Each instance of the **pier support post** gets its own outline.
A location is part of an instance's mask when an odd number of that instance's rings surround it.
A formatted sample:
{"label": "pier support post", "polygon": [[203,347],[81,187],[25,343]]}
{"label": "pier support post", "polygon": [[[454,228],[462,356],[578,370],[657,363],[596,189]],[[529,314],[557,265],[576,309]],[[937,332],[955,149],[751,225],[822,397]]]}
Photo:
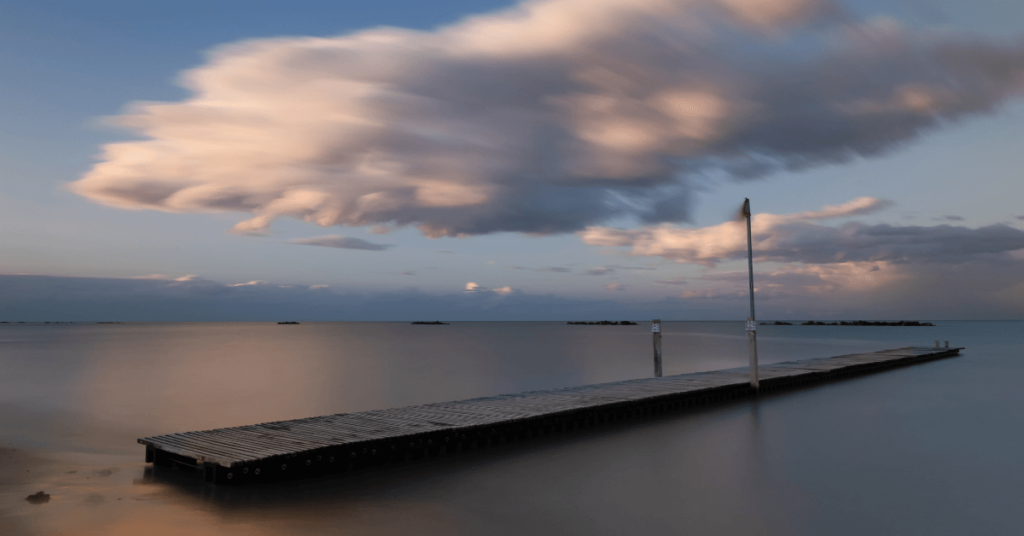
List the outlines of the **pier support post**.
{"label": "pier support post", "polygon": [[661,333],[661,324],[660,319],[655,319],[652,323],[651,330],[653,337],[654,365],[654,373],[655,377],[662,377],[662,356]]}
{"label": "pier support post", "polygon": [[146,459],[152,463],[156,467],[170,467],[174,465],[169,455],[162,450],[153,448],[151,455],[147,447],[147,452]]}

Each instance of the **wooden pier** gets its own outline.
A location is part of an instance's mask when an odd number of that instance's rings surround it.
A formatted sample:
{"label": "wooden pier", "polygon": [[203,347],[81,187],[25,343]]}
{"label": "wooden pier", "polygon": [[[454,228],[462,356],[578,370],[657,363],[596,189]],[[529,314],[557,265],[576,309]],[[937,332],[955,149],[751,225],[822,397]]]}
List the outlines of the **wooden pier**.
{"label": "wooden pier", "polygon": [[[146,447],[146,461],[158,466],[184,466],[201,470],[206,480],[216,484],[242,484],[317,476],[446,455],[524,439],[755,395],[750,385],[747,367],[618,382],[353,413],[341,414],[220,429],[164,435],[137,440]],[[759,367],[761,393],[957,355],[962,348],[907,347],[877,352],[779,363]]]}

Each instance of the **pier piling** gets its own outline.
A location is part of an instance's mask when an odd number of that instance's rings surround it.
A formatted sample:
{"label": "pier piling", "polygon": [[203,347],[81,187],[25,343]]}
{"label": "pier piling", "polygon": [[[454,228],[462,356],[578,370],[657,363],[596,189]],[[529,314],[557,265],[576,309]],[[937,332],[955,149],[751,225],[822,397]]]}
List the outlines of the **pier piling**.
{"label": "pier piling", "polygon": [[652,321],[651,331],[653,336],[654,366],[654,377],[662,377],[662,355],[661,332],[661,322],[659,318]]}

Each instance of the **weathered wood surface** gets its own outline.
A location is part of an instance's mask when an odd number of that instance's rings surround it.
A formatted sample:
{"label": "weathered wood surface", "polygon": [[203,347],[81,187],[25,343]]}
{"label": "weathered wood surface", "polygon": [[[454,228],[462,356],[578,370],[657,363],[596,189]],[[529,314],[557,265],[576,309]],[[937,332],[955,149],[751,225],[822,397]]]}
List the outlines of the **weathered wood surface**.
{"label": "weathered wood surface", "polygon": [[[462,451],[526,437],[693,406],[709,402],[753,395],[747,366],[732,369],[626,381],[370,411],[332,415],[220,429],[163,435],[137,440],[147,446],[147,460],[157,465],[181,464],[204,468],[207,480],[219,483],[240,483],[309,476]],[[759,367],[761,392],[916,362],[957,355],[961,348],[931,348],[909,347],[877,352],[777,363]]]}

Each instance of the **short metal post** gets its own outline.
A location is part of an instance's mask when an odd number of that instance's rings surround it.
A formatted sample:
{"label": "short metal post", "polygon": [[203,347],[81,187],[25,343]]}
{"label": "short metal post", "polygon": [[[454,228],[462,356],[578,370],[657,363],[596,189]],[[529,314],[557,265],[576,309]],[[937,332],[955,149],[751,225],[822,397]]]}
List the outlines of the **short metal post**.
{"label": "short metal post", "polygon": [[661,323],[660,319],[654,319],[651,326],[651,331],[653,335],[654,365],[654,371],[655,377],[662,377],[662,357],[661,334]]}
{"label": "short metal post", "polygon": [[935,348],[940,348],[940,342],[941,341],[937,340],[935,342]]}

